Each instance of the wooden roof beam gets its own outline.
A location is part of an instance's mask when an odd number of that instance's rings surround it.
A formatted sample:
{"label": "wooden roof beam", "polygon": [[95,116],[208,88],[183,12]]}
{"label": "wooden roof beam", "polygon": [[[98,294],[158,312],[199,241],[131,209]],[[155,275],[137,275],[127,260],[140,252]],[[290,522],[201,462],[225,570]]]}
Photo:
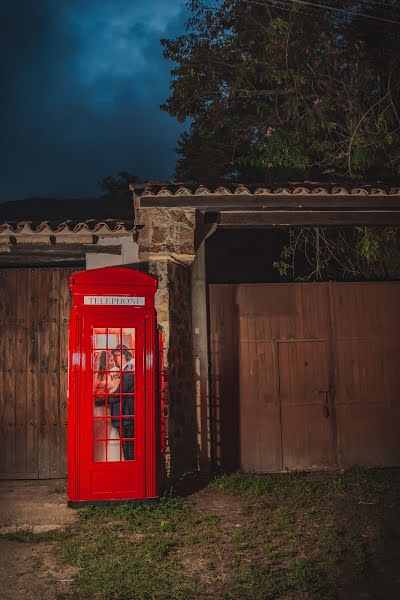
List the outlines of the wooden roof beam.
{"label": "wooden roof beam", "polygon": [[349,226],[353,225],[384,226],[400,226],[400,210],[376,210],[338,211],[298,210],[294,211],[280,210],[272,210],[268,211],[223,211],[217,214],[210,215],[210,222],[216,222],[219,229],[261,228],[270,227],[307,226]]}
{"label": "wooden roof beam", "polygon": [[290,195],[279,195],[275,196],[269,195],[215,195],[211,194],[203,196],[149,196],[135,197],[137,208],[151,208],[155,207],[166,208],[193,208],[207,212],[255,210],[347,210],[400,210],[400,195],[320,195],[310,195],[304,196],[296,194]]}

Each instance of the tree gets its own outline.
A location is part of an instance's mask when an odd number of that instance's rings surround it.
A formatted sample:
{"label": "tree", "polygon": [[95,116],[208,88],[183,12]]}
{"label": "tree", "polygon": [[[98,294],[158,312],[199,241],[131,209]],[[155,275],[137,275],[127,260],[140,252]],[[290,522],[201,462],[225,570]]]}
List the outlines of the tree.
{"label": "tree", "polygon": [[103,178],[100,182],[100,186],[102,191],[107,195],[112,196],[116,196],[127,193],[130,194],[129,187],[130,184],[139,182],[138,176],[129,173],[125,171],[121,171],[115,176],[107,176]]}
{"label": "tree", "polygon": [[400,229],[385,227],[363,227],[359,226],[351,228],[302,227],[289,229],[287,242],[282,249],[280,257],[272,264],[283,277],[298,280],[391,280],[400,278]]}
{"label": "tree", "polygon": [[327,174],[335,177],[364,178],[390,177],[400,173],[400,5],[397,0],[317,0],[310,2],[294,0],[190,0],[191,17],[186,35],[162,41],[165,57],[177,63],[172,72],[171,95],[161,107],[181,121],[191,120],[190,128],[179,140],[176,174],[180,179],[209,181],[216,180],[266,181],[294,177],[320,177]]}

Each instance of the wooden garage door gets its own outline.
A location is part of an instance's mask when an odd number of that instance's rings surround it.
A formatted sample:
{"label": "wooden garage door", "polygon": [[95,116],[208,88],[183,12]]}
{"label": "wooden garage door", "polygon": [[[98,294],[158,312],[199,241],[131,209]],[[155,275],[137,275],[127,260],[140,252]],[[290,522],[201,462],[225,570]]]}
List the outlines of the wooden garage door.
{"label": "wooden garage door", "polygon": [[344,467],[356,464],[367,466],[400,466],[400,283],[356,283],[352,284],[335,284],[331,286],[331,299],[333,330],[333,345],[335,352],[335,401],[337,428],[338,462]]}
{"label": "wooden garage door", "polygon": [[[218,394],[213,400],[221,414],[237,415],[237,428],[239,432],[239,459],[236,464],[246,471],[261,472],[357,465],[370,466],[400,466],[400,379],[397,373],[400,362],[400,345],[398,339],[400,328],[400,283],[343,283],[297,284],[255,284],[232,286],[210,286],[211,375],[219,381]],[[231,322],[238,321],[238,332],[234,352],[219,333],[227,320]],[[236,364],[240,376],[236,395],[229,386],[232,364]],[[231,287],[230,296],[236,299],[229,310],[227,306],[222,310],[220,305],[229,294],[221,294],[221,287]],[[217,441],[221,447],[229,447],[224,431],[220,428]],[[225,355],[225,361],[215,362],[215,355]]]}
{"label": "wooden garage door", "polygon": [[68,279],[73,268],[50,268],[46,269],[0,269],[0,309],[1,329],[0,348],[1,366],[0,389],[0,478],[50,478],[65,477],[67,472],[66,455],[67,364],[70,299]]}

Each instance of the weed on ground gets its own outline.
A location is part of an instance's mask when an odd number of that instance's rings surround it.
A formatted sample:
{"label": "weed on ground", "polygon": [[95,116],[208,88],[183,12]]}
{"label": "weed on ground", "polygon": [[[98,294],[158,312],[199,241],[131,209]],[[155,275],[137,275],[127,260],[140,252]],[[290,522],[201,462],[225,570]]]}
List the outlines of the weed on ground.
{"label": "weed on ground", "polygon": [[[389,564],[385,549],[390,532],[387,528],[400,523],[400,470],[352,470],[341,473],[246,475],[238,473],[217,478],[205,489],[187,499],[169,496],[152,505],[85,508],[78,511],[76,521],[61,531],[42,534],[23,532],[7,535],[13,541],[51,544],[59,561],[74,568],[74,576],[68,592],[71,599],[132,600],[187,600],[211,598],[217,600],[332,599],[393,597],[373,594],[375,575],[383,564]],[[357,596],[357,587],[367,583],[370,594]],[[390,569],[400,573],[399,560],[395,557]]]}

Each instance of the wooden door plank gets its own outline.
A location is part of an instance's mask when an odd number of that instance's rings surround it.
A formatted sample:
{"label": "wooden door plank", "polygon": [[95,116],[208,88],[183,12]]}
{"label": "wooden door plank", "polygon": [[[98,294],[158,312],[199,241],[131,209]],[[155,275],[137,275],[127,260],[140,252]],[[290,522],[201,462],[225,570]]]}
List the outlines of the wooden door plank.
{"label": "wooden door plank", "polygon": [[49,329],[49,296],[50,276],[51,274],[49,269],[41,269],[38,275],[40,282],[39,316],[38,325],[39,334],[38,338],[39,354],[39,378],[38,376],[39,422],[38,438],[39,444],[39,478],[45,479],[50,477],[50,455],[49,438],[50,436],[48,414],[48,405],[49,385],[48,381],[49,373],[50,336]]}
{"label": "wooden door plank", "polygon": [[41,293],[40,269],[30,269],[28,276],[28,298],[29,328],[27,332],[27,431],[27,470],[39,477],[39,462],[38,435],[40,418],[39,405],[38,378],[40,377],[39,350],[38,338],[39,334],[39,305]]}
{"label": "wooden door plank", "polygon": [[6,354],[6,335],[5,337],[6,319],[5,294],[6,284],[5,282],[6,274],[5,270],[0,269],[0,289],[4,292],[0,294],[0,325],[2,333],[0,336],[0,473],[5,471],[5,408],[6,398],[4,392],[4,388],[6,373],[5,364]]}
{"label": "wooden door plank", "polygon": [[60,269],[51,269],[49,276],[48,333],[49,346],[48,367],[48,374],[46,380],[46,412],[47,430],[49,438],[49,477],[60,477],[60,409],[59,390],[60,368],[60,357],[59,353],[60,349],[59,338],[60,330],[59,315]]}
{"label": "wooden door plank", "polygon": [[336,465],[336,460],[331,417],[331,408],[326,403],[330,398],[323,393],[329,390],[329,343],[324,341],[306,342],[283,342],[279,344],[279,364],[281,376],[281,385],[280,394],[281,398],[283,465],[288,470],[314,469],[329,468]]}
{"label": "wooden door plank", "polygon": [[270,316],[271,310],[275,305],[275,300],[271,296],[271,289],[258,285],[239,285],[238,290],[239,332],[240,343],[239,360],[240,382],[240,428],[241,468],[246,471],[266,472],[281,470],[281,448],[279,396],[275,350],[275,342],[270,339],[272,333]]}
{"label": "wooden door plank", "polygon": [[[256,449],[255,444],[249,442],[253,437],[255,432],[258,428],[257,416],[248,404],[253,395],[251,369],[250,349],[248,340],[249,338],[249,331],[248,318],[246,314],[241,314],[239,318],[239,338],[240,342],[239,351],[240,406],[240,466],[243,471],[251,470],[253,466],[257,463]],[[247,293],[239,288],[240,292],[239,301],[239,311],[243,296]]]}
{"label": "wooden door plank", "polygon": [[15,299],[17,287],[16,271],[12,269],[6,271],[4,278],[4,287],[2,291],[4,300],[4,328],[2,334],[4,337],[4,405],[4,460],[2,472],[11,474],[16,472],[15,456],[16,452],[16,436],[15,377],[16,349],[15,338],[16,331],[15,316]]}
{"label": "wooden door plank", "polygon": [[59,357],[60,371],[59,394],[60,433],[60,477],[67,477],[67,404],[68,382],[68,345],[69,327],[70,309],[71,303],[69,285],[69,276],[75,270],[64,268],[60,277],[59,306]]}
{"label": "wooden door plank", "polygon": [[15,358],[15,404],[16,436],[15,441],[16,447],[15,472],[27,472],[27,361],[27,336],[28,314],[28,271],[25,269],[19,269],[16,273],[16,282],[15,313],[15,345],[16,349]]}
{"label": "wooden door plank", "polygon": [[400,420],[400,381],[398,374],[400,359],[400,345],[398,333],[400,329],[400,282],[386,282],[384,283],[335,283],[331,285],[331,303],[336,335],[336,365],[336,408],[338,453],[340,466],[347,467],[356,464],[367,467],[390,466],[400,466],[400,446],[398,428]]}

